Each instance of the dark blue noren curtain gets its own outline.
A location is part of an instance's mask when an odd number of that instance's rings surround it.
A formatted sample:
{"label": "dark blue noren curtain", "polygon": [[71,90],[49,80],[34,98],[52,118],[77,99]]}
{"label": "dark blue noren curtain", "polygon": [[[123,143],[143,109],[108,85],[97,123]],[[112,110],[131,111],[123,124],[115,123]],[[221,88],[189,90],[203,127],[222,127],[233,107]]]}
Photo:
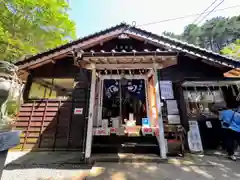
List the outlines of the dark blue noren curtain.
{"label": "dark blue noren curtain", "polygon": [[[135,97],[140,100],[144,100],[145,98],[145,84],[144,80],[140,79],[134,79],[132,80],[127,80],[126,86],[125,84],[123,87],[124,91],[128,91],[127,92]],[[119,80],[114,80],[110,79],[112,80],[104,80],[104,96],[108,99],[116,98],[116,97],[119,93],[120,89],[119,88]]]}
{"label": "dark blue noren curtain", "polygon": [[111,80],[104,80],[104,94],[105,98],[109,99],[116,98],[116,97],[118,94],[120,90],[119,87],[119,80],[115,80],[109,79]]}
{"label": "dark blue noren curtain", "polygon": [[144,80],[140,79],[134,79],[132,80],[128,80],[126,85],[124,86],[124,90],[125,90],[135,97],[140,100],[144,100],[145,98],[145,87]]}

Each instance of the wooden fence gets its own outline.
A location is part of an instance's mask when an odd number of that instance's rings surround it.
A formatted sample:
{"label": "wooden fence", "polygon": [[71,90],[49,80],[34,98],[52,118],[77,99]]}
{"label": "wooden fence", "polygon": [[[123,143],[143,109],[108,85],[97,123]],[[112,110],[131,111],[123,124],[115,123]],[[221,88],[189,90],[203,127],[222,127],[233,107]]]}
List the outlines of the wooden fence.
{"label": "wooden fence", "polygon": [[[85,146],[86,135],[87,127],[87,103],[80,101],[70,101],[48,100],[38,100],[34,101],[29,101],[23,104],[20,110],[17,120],[15,124],[15,128],[22,131],[20,144],[13,149],[22,150],[48,150],[52,151],[65,150],[79,150],[84,152]],[[76,107],[83,107],[83,111],[84,110],[82,115],[75,115],[73,112]]]}

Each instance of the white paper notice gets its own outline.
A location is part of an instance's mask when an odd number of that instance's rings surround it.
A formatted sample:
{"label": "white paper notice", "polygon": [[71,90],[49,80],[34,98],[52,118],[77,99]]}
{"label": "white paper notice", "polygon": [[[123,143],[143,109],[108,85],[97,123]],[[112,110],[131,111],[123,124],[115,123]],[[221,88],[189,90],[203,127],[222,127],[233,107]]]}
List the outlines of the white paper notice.
{"label": "white paper notice", "polygon": [[189,121],[189,127],[190,129],[188,133],[188,142],[190,151],[195,152],[202,152],[203,150],[201,138],[199,130],[198,123],[197,121]]}
{"label": "white paper notice", "polygon": [[105,136],[110,135],[110,128],[103,128],[99,127],[101,128],[97,128],[94,130],[95,134],[95,135],[100,136]]}
{"label": "white paper notice", "polygon": [[212,128],[212,123],[210,121],[206,121],[206,124],[207,128]]}
{"label": "white paper notice", "polygon": [[160,81],[160,85],[161,97],[163,99],[174,99],[172,84],[172,82],[170,81]]}
{"label": "white paper notice", "polygon": [[171,124],[181,124],[180,120],[180,116],[178,115],[168,115],[168,123]]}
{"label": "white paper notice", "polygon": [[167,105],[167,109],[168,115],[175,115],[179,114],[179,112],[177,102],[176,100],[168,100],[166,101]]}

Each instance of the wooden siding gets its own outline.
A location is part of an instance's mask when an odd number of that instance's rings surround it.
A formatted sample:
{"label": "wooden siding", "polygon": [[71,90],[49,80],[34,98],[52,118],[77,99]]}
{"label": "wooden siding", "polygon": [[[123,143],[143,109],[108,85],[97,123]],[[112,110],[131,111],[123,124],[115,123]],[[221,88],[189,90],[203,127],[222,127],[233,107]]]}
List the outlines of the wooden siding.
{"label": "wooden siding", "polygon": [[213,79],[217,80],[219,78],[223,78],[223,72],[226,72],[216,67],[211,66],[200,61],[200,59],[192,59],[186,56],[181,56],[181,54],[178,58],[178,64],[165,68],[164,68],[159,71],[160,79],[163,80],[170,80],[174,82],[178,82],[183,81],[189,79],[195,79],[201,80],[206,79],[210,80]]}
{"label": "wooden siding", "polygon": [[[14,149],[27,150],[31,149],[34,150],[72,150],[77,149],[82,150],[85,146],[85,140],[86,120],[87,108],[86,104],[89,102],[79,101],[51,101],[46,100],[42,101],[33,101],[23,104],[21,108],[15,125],[16,129],[22,130],[21,141],[20,145]],[[82,108],[84,106],[84,110],[83,115],[73,115],[73,109],[77,107]],[[86,91],[85,95],[89,94]]]}
{"label": "wooden siding", "polygon": [[[84,153],[85,147],[86,136],[87,128],[87,121],[88,113],[90,84],[88,80],[90,74],[87,70],[79,69],[77,73],[75,67],[72,67],[74,71],[70,72],[68,71],[69,76],[74,77],[75,85],[72,94],[72,99],[66,100],[50,100],[46,99],[36,100],[31,100],[25,99],[25,103],[21,106],[15,125],[16,129],[22,130],[20,144],[12,150],[48,150],[52,151],[65,150],[77,150]],[[74,114],[74,108],[83,108],[83,115],[78,115]],[[43,76],[47,77],[51,75],[46,72],[41,74],[35,73],[41,71],[36,70],[34,75],[38,74],[41,78]],[[63,77],[65,77],[64,70],[63,73]],[[57,75],[62,76],[61,73]],[[24,90],[28,92],[28,89]]]}

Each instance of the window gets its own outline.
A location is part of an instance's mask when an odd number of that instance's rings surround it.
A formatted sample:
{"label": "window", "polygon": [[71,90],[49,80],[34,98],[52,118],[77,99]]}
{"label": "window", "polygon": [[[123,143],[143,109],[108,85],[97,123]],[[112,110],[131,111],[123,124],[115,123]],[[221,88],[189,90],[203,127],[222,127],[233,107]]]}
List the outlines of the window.
{"label": "window", "polygon": [[30,99],[66,99],[71,98],[74,81],[74,79],[70,78],[57,78],[53,79],[47,78],[35,78],[31,86],[29,96]]}

